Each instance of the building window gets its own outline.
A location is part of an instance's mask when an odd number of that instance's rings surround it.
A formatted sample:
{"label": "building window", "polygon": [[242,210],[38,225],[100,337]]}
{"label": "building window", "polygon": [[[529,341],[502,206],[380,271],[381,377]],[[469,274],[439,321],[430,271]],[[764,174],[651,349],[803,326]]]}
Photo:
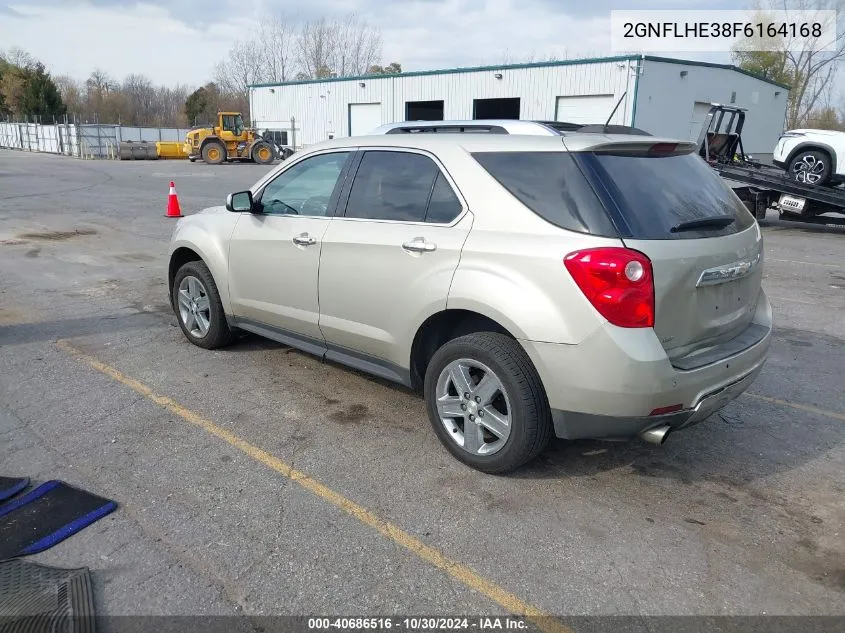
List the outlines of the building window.
{"label": "building window", "polygon": [[473,119],[520,119],[520,98],[492,98],[490,99],[475,99],[473,102]]}
{"label": "building window", "polygon": [[406,102],[405,107],[405,121],[435,121],[444,120],[444,101],[440,100],[438,101],[424,101]]}

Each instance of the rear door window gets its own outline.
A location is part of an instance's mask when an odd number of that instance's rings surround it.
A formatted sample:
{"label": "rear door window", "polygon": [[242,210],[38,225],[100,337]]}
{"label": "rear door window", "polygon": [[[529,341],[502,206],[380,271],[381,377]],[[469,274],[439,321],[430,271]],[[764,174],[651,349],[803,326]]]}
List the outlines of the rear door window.
{"label": "rear door window", "polygon": [[439,170],[436,164],[427,156],[410,152],[382,151],[366,151],[362,158],[349,195],[345,216],[351,218],[413,222],[425,222],[428,206]]}
{"label": "rear door window", "polygon": [[473,157],[511,194],[542,218],[561,228],[595,235],[617,237],[617,233],[600,200],[569,152],[492,152],[474,153]]}
{"label": "rear door window", "polygon": [[425,220],[428,223],[438,223],[447,224],[452,222],[460,213],[462,209],[462,205],[448,182],[442,173],[438,173],[430,199]]}
{"label": "rear door window", "polygon": [[[740,232],[754,223],[754,218],[723,180],[699,157],[694,153],[658,155],[598,153],[574,153],[585,169],[606,192],[606,202],[623,236],[638,239],[675,239],[713,237]],[[683,224],[717,217],[731,217],[733,222],[725,226],[708,227],[694,230],[678,230]]]}

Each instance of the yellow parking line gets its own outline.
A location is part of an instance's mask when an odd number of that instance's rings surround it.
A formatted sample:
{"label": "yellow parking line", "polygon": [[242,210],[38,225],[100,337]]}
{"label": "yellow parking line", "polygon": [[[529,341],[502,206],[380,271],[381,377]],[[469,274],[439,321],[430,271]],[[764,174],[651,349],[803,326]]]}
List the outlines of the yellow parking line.
{"label": "yellow parking line", "polygon": [[545,633],[573,633],[571,629],[551,616],[483,577],[467,566],[455,561],[396,526],[317,481],[306,474],[293,468],[278,458],[181,405],[172,399],[156,392],[148,386],[72,346],[67,340],[58,340],[58,348],[80,359],[95,369],[137,392],[165,409],[222,440],[281,475],[297,483],[317,496],[348,513],[365,525],[369,526],[472,589],[492,600],[514,615],[523,616]]}
{"label": "yellow parking line", "polygon": [[828,417],[842,421],[845,421],[845,414],[820,408],[810,405],[803,404],[753,393],[746,392],[745,395],[760,400],[771,403]]}

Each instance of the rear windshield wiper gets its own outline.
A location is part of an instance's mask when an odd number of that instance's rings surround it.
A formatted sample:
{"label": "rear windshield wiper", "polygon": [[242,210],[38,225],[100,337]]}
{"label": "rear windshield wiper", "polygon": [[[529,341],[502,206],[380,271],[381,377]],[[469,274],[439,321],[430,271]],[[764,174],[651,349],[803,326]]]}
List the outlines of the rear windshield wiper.
{"label": "rear windshield wiper", "polygon": [[727,227],[735,221],[735,218],[729,215],[720,215],[718,216],[712,216],[679,223],[671,228],[672,233],[701,229],[721,229]]}

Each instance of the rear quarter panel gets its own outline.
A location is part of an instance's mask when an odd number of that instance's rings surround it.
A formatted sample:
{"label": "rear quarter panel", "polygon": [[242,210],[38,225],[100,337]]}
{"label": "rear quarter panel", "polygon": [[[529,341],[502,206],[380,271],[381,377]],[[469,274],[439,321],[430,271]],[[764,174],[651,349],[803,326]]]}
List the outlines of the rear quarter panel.
{"label": "rear quarter panel", "polygon": [[564,265],[565,255],[580,249],[605,246],[623,246],[619,239],[593,236],[564,230],[544,220],[520,203],[467,153],[458,160],[445,162],[454,175],[475,218],[451,286],[447,305],[448,309],[466,309],[482,314],[498,322],[517,338],[545,342],[578,344],[605,321],[591,305],[572,279]]}

